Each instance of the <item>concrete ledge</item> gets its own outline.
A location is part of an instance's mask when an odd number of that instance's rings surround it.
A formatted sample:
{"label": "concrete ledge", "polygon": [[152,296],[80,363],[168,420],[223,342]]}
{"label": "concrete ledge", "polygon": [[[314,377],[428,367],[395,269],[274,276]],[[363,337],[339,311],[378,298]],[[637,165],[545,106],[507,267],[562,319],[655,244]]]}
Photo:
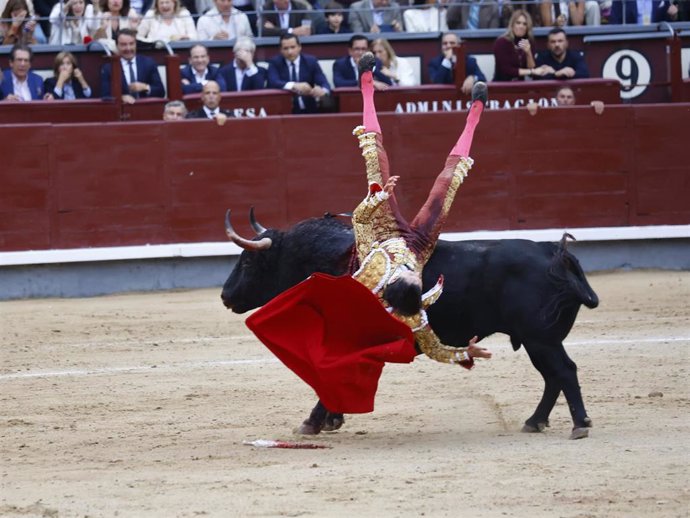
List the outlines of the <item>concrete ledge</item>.
{"label": "concrete ledge", "polygon": [[[134,291],[205,288],[213,287],[220,288],[236,263],[240,248],[228,243],[201,243],[186,245],[166,245],[146,247],[119,247],[98,249],[9,252],[0,255],[0,300],[47,297],[82,297]],[[574,229],[568,230],[579,240],[568,245],[580,261],[585,271],[624,269],[651,269],[690,270],[690,226],[652,227],[604,229]],[[563,229],[554,230],[456,233],[442,235],[447,240],[525,238],[540,241],[555,241],[561,238]]]}
{"label": "concrete ledge", "polygon": [[[86,262],[133,260],[171,258],[185,258],[239,255],[242,250],[231,242],[208,242],[206,243],[192,243],[94,248],[44,250],[29,251],[0,252],[0,266],[27,265]],[[559,241],[564,232],[570,232],[579,242],[590,241],[609,241],[690,238],[690,225],[658,225],[637,227],[611,227],[560,229],[519,230],[497,231],[479,231],[452,233],[443,233],[440,238],[451,241],[481,239],[527,239],[537,241]]]}

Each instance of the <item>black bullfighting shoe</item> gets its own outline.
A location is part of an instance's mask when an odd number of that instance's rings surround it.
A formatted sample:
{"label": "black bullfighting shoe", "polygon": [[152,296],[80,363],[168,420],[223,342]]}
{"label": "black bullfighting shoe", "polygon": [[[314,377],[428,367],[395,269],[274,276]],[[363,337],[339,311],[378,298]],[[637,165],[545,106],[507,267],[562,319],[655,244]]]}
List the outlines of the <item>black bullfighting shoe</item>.
{"label": "black bullfighting shoe", "polygon": [[474,84],[472,89],[471,96],[473,102],[477,100],[481,101],[485,106],[488,100],[488,88],[485,82],[478,81]]}
{"label": "black bullfighting shoe", "polygon": [[367,52],[363,54],[358,63],[358,67],[359,77],[361,78],[364,73],[368,71],[373,71],[375,67],[375,58],[372,52]]}

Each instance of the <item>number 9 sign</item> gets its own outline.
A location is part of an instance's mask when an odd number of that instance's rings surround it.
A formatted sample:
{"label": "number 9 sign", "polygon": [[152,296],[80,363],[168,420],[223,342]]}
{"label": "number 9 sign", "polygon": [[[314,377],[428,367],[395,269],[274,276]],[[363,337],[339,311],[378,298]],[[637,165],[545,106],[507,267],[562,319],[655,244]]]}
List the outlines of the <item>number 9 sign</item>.
{"label": "number 9 sign", "polygon": [[651,67],[644,55],[636,51],[628,49],[624,49],[616,52],[609,56],[604,64],[601,77],[611,79],[618,79],[621,84],[621,99],[632,99],[642,94],[647,88],[651,78]]}

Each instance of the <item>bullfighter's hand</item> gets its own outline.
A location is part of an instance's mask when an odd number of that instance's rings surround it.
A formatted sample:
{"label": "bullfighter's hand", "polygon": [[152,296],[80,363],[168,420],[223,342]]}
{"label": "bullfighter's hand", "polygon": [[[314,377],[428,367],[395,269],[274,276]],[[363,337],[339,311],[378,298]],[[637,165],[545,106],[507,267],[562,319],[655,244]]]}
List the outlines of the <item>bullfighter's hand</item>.
{"label": "bullfighter's hand", "polygon": [[395,188],[400,177],[398,176],[391,176],[386,183],[384,187],[384,192],[385,192],[389,195],[391,195],[394,189]]}
{"label": "bullfighter's hand", "polygon": [[478,340],[478,336],[474,336],[470,341],[468,345],[467,351],[470,356],[474,358],[482,358],[489,359],[492,357],[492,353],[485,348],[479,347],[475,345]]}

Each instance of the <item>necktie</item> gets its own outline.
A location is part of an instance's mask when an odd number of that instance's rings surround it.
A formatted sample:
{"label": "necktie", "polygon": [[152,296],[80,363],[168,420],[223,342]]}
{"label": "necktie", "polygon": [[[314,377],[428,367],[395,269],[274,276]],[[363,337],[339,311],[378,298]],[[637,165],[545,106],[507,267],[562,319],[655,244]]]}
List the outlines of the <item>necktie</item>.
{"label": "necktie", "polygon": [[479,2],[473,2],[470,7],[467,25],[468,29],[479,29],[479,13],[480,7]]}
{"label": "necktie", "polygon": [[[136,77],[133,64],[133,60],[130,60],[128,63],[129,70],[130,84],[136,81]],[[139,97],[138,93],[131,94],[135,97]]]}
{"label": "necktie", "polygon": [[291,66],[290,73],[290,80],[293,82],[297,82],[297,77],[295,63],[293,62],[291,62],[290,68]]}

